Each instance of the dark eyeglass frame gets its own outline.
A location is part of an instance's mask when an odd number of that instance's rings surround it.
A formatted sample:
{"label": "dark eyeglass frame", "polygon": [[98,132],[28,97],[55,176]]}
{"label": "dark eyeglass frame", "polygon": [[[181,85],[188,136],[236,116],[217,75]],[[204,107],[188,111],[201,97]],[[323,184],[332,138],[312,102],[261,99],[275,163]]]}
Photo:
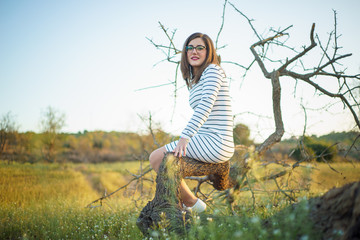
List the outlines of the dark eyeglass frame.
{"label": "dark eyeglass frame", "polygon": [[199,45],[195,46],[191,45],[187,45],[189,46],[186,46],[186,50],[187,52],[192,51],[195,49],[198,53],[199,52],[207,48],[205,47],[207,46]]}

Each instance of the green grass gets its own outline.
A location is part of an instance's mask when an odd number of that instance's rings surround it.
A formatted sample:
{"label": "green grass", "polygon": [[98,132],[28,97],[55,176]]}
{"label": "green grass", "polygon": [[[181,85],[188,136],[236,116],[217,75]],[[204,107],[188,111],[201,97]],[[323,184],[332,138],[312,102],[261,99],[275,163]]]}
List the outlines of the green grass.
{"label": "green grass", "polygon": [[[102,196],[105,191],[109,193],[126,184],[132,177],[128,171],[134,174],[139,174],[139,162],[88,164],[26,164],[0,162],[0,239],[143,239],[144,237],[135,225],[136,220],[142,208],[154,196],[154,172],[148,174],[142,184],[134,182],[126,189],[120,191],[104,202],[102,207],[86,208],[87,204]],[[305,164],[277,182],[285,190],[289,188],[302,190],[293,194],[300,203],[298,208],[294,211],[287,208],[289,202],[281,192],[276,192],[275,183],[271,182],[264,184],[252,184],[253,196],[250,191],[243,191],[235,194],[234,215],[226,203],[218,197],[208,201],[208,210],[206,215],[196,216],[192,219],[191,228],[187,236],[175,236],[161,228],[152,232],[153,239],[275,239],[319,239],[318,233],[312,229],[312,223],[307,221],[308,207],[305,201],[299,200],[305,197],[318,195],[333,187],[341,186],[348,182],[358,181],[360,177],[360,164],[340,163],[330,165],[339,172],[332,171],[326,164]],[[280,170],[278,166],[273,165],[264,167],[256,163],[249,175],[250,180],[267,174],[271,174]],[[208,186],[203,189],[205,193],[211,191],[212,187]],[[195,183],[187,180],[190,186],[194,187]],[[268,220],[264,228],[263,222],[264,218]],[[306,187],[311,191],[305,191]]]}
{"label": "green grass", "polygon": [[93,209],[88,209],[75,204],[64,203],[56,202],[48,202],[42,205],[34,205],[23,208],[19,208],[17,205],[9,206],[0,209],[0,238],[3,239],[139,239],[140,233],[135,225],[136,215],[137,211],[133,211],[129,209],[122,209],[116,206],[115,211],[101,208]]}
{"label": "green grass", "polygon": [[[103,195],[99,186],[103,186],[110,192],[121,186],[126,180],[124,167],[134,171],[139,163],[113,164],[114,165],[105,164],[94,165],[78,164],[22,164],[14,163],[8,164],[0,162],[0,239],[132,239],[141,238],[141,234],[134,224],[139,211],[130,198],[123,197],[124,191],[108,201],[104,207],[92,208],[84,208],[87,204]],[[98,183],[94,179],[93,175],[98,175]]]}

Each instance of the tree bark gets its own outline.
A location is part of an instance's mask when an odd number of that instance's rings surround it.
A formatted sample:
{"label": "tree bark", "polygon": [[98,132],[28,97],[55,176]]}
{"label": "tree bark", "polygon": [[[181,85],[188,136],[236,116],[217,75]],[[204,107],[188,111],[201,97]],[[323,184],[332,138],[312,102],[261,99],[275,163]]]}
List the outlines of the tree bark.
{"label": "tree bark", "polygon": [[180,199],[180,193],[179,188],[181,179],[180,162],[178,158],[176,158],[172,155],[165,155],[165,156],[159,168],[156,180],[156,190],[154,199],[148,202],[141,212],[137,220],[137,225],[144,235],[148,237],[151,232],[151,229],[156,229],[162,221],[162,214],[165,214],[165,219],[170,221],[167,227],[166,225],[167,230],[176,232],[182,235],[185,231],[185,224],[190,215],[182,210]]}
{"label": "tree bark", "polygon": [[334,188],[330,190],[322,196],[310,199],[309,202],[311,207],[310,212],[310,217],[316,227],[323,235],[323,239],[339,239],[343,240],[352,239],[360,239],[360,182],[354,182],[339,188]]}
{"label": "tree bark", "polygon": [[160,166],[156,180],[156,190],[154,199],[148,202],[141,212],[137,221],[137,225],[144,235],[148,235],[150,230],[159,226],[162,220],[162,213],[165,214],[167,220],[169,220],[169,224],[165,227],[169,230],[182,234],[186,231],[187,226],[186,225],[187,221],[190,217],[190,213],[182,208],[182,203],[180,197],[180,193],[179,188],[181,179],[188,176],[200,176],[209,175],[209,180],[212,181],[214,188],[218,190],[224,190],[233,186],[237,182],[234,180],[229,180],[230,165],[229,161],[222,163],[215,164],[205,163],[186,157],[179,158],[175,157],[169,152],[164,158]]}

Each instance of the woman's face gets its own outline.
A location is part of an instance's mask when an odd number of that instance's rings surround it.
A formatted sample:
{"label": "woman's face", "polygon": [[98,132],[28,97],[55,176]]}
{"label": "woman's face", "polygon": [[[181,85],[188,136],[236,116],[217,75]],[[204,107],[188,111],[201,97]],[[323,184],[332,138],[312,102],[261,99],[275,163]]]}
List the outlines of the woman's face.
{"label": "woman's face", "polygon": [[205,48],[205,44],[203,40],[200,38],[196,38],[192,40],[191,40],[187,46],[187,59],[189,63],[193,68],[194,72],[195,73],[204,62],[206,57],[207,49]]}

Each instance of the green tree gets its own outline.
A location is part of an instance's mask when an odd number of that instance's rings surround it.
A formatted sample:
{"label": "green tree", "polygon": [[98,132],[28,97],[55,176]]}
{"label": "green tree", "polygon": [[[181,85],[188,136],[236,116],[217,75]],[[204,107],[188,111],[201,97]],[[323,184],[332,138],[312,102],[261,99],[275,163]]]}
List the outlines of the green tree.
{"label": "green tree", "polygon": [[52,162],[56,162],[56,155],[58,150],[60,146],[60,139],[59,134],[61,130],[65,125],[65,114],[60,112],[49,106],[43,114],[41,119],[42,143],[42,153],[45,161]]}
{"label": "green tree", "polygon": [[310,160],[314,159],[319,162],[328,161],[330,162],[334,160],[334,159],[337,154],[337,150],[336,146],[324,141],[318,140],[312,137],[305,136],[302,141],[303,143],[298,146],[295,150],[292,156],[296,159],[298,160],[302,160],[308,158],[308,160]]}
{"label": "green tree", "polygon": [[249,146],[255,143],[250,138],[250,129],[245,125],[240,123],[235,126],[233,132],[234,137],[234,141],[235,145],[240,145],[238,144]]}
{"label": "green tree", "polygon": [[0,120],[0,158],[2,155],[6,150],[8,146],[10,141],[13,141],[16,136],[17,132],[17,127],[15,122],[14,117],[11,113],[12,112],[8,112],[8,113],[3,115]]}

